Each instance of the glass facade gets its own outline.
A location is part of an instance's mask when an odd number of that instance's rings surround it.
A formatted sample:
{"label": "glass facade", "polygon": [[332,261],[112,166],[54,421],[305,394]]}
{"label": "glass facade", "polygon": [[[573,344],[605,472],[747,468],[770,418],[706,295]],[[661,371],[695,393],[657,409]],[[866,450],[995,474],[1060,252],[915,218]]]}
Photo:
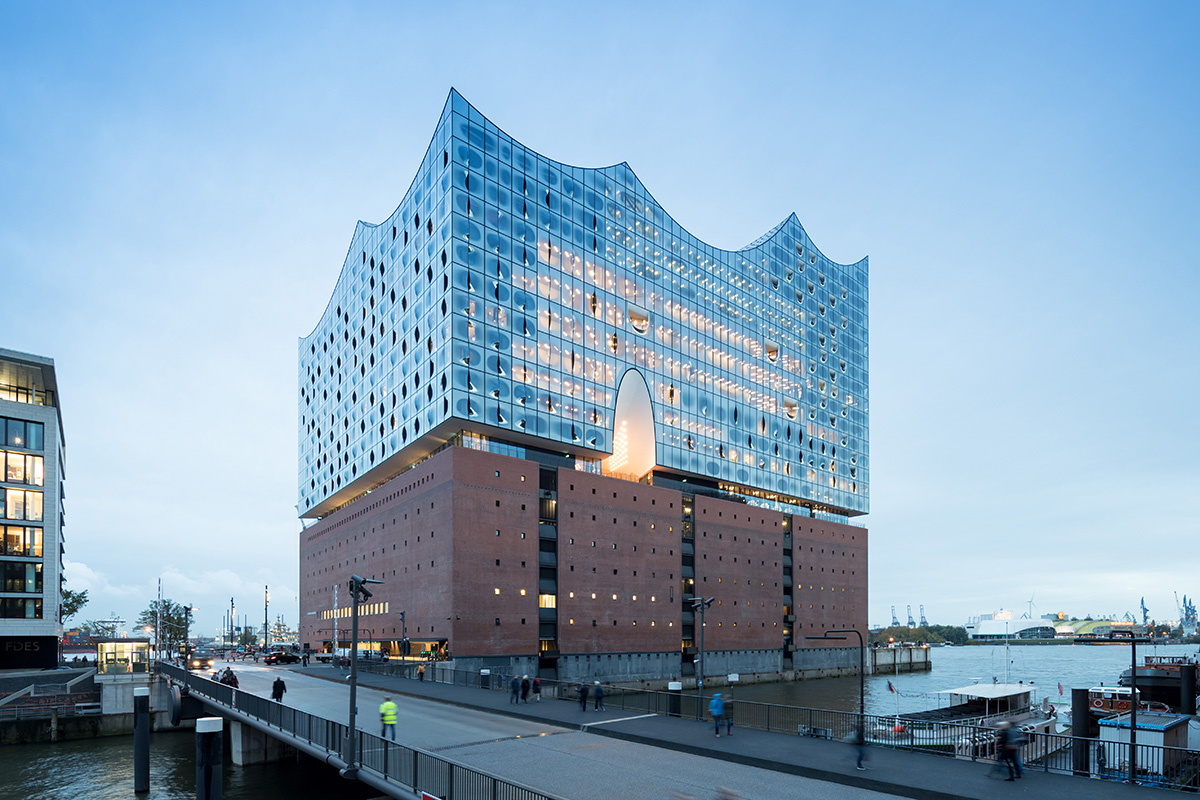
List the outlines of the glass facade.
{"label": "glass facade", "polygon": [[662,209],[625,163],[599,169],[567,166],[530,151],[495,127],[453,91],[416,178],[394,215],[379,225],[358,224],[336,288],[320,322],[299,346],[299,507],[305,516],[322,516],[391,477],[462,430],[596,459],[613,452],[618,388],[629,370],[638,372],[650,393],[657,467],[740,490],[744,495],[804,504],[814,512],[842,518],[868,512],[868,260],[839,265],[820,254],[794,215],[740,251],[720,250],[690,235]]}

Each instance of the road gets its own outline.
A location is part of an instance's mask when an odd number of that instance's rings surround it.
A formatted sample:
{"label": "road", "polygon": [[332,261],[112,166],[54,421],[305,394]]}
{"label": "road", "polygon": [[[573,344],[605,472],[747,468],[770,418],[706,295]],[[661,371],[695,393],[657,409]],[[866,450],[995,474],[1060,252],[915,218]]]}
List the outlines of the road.
{"label": "road", "polygon": [[[632,797],[670,800],[676,792],[701,800],[715,797],[718,786],[733,788],[741,800],[776,800],[781,797],[802,797],[817,800],[885,798],[890,795],[624,741],[565,728],[406,696],[394,698],[398,706],[397,740],[477,769],[571,800],[607,800]],[[279,667],[234,663],[241,690],[268,697],[276,675],[283,677],[288,687],[284,703],[313,714],[345,723],[348,719],[348,687]],[[384,692],[358,687],[359,729],[379,734],[378,707],[383,702]]]}

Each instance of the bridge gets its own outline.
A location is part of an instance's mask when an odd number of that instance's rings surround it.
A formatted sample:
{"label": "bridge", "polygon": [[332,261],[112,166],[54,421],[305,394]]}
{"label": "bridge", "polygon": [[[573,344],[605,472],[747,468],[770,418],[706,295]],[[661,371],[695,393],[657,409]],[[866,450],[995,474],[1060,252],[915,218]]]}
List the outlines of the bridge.
{"label": "bridge", "polygon": [[178,688],[173,719],[199,716],[200,708],[229,720],[232,751],[235,763],[241,765],[279,759],[285,745],[333,766],[345,777],[358,780],[387,795],[402,800],[421,800],[423,796],[472,800],[558,800],[562,798],[507,781],[422,750],[382,738],[360,729],[354,732],[358,762],[350,765],[344,758],[349,742],[350,726],[228,686],[173,665],[160,663],[157,670]]}

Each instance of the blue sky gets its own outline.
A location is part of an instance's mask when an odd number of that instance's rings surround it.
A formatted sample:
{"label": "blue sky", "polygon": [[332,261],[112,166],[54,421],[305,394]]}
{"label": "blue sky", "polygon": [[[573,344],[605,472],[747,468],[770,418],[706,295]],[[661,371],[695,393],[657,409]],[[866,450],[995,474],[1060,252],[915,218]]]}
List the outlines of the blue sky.
{"label": "blue sky", "polygon": [[574,3],[218,4],[190,8],[148,3],[0,4],[0,276],[5,346],[56,359],[68,445],[67,577],[93,599],[81,617],[134,616],[153,598],[159,576],[169,597],[198,605],[201,625],[214,629],[231,594],[251,619],[261,618],[262,585],[271,584],[274,613],[297,622],[296,341],[314,326],[335,283],[356,220],[380,221],[396,207],[415,172],[451,85],[513,137],[556,160],[593,167],[627,160],[656,197],[688,230],[719,247],[740,248],[794,211],[822,251],[843,263],[871,257],[871,622],[888,622],[891,604],[948,624],[1003,607],[1086,614],[1134,612],[1142,595],[1155,618],[1175,617],[1173,593],[1200,593],[1197,547],[1200,426],[1195,417],[1198,274],[1194,262],[1200,64],[1194,42],[1200,11],[1191,3],[688,3]]}

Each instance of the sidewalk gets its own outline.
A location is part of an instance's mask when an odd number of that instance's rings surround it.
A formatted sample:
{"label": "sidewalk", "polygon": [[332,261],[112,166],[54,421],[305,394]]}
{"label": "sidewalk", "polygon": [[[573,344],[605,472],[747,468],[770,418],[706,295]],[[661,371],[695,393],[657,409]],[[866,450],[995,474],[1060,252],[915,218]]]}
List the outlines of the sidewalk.
{"label": "sidewalk", "polygon": [[[1010,783],[990,775],[993,764],[877,747],[867,749],[866,771],[855,770],[855,749],[846,743],[735,727],[733,736],[714,737],[711,723],[653,715],[627,710],[591,711],[581,712],[576,701],[545,698],[539,703],[511,705],[508,692],[453,685],[360,672],[358,684],[391,692],[543,723],[798,776],[905,797],[920,798],[946,798],[1048,797],[1087,800],[1092,798],[1145,797],[1150,788],[1049,773],[1028,767],[1024,779]],[[290,667],[294,671],[343,683],[346,678],[335,668],[324,666]]]}

